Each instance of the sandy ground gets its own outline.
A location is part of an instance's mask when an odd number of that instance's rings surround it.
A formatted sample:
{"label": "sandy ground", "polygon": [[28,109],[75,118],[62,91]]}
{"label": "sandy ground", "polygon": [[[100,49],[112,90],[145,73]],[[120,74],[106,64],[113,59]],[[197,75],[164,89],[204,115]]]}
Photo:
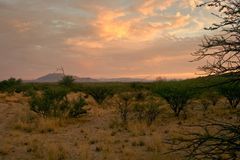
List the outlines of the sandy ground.
{"label": "sandy ground", "polygon": [[38,159],[61,160],[67,159],[78,160],[154,160],[171,160],[184,159],[180,154],[172,154],[164,155],[163,153],[167,151],[168,145],[163,143],[165,139],[170,137],[184,129],[183,124],[191,124],[198,123],[207,116],[213,117],[220,117],[231,121],[234,117],[226,113],[227,108],[219,106],[225,106],[223,101],[217,107],[217,112],[210,108],[205,114],[201,109],[197,107],[198,103],[193,103],[189,106],[188,117],[186,120],[175,118],[166,103],[162,107],[162,112],[157,120],[153,125],[149,127],[143,122],[139,122],[130,117],[128,128],[126,129],[121,126],[119,122],[119,118],[115,108],[111,107],[106,103],[104,107],[100,107],[90,100],[88,113],[77,119],[56,119],[43,118],[29,110],[27,99],[20,94],[8,95],[1,93],[0,96],[0,160],[29,160]]}

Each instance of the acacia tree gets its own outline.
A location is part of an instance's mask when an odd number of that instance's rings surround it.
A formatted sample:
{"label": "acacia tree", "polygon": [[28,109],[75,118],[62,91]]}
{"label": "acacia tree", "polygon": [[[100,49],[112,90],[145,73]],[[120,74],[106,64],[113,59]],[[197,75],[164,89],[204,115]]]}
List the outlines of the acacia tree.
{"label": "acacia tree", "polygon": [[207,6],[213,9],[217,9],[219,11],[216,13],[211,13],[219,19],[220,19],[220,23],[214,23],[209,27],[204,29],[219,33],[214,35],[205,36],[203,40],[199,50],[192,54],[197,57],[194,61],[198,61],[203,59],[207,59],[209,61],[204,65],[199,68],[209,74],[217,74],[234,73],[239,75],[240,71],[240,0],[209,0],[197,6],[200,7]]}
{"label": "acacia tree", "polygon": [[[221,22],[212,24],[212,26],[205,29],[215,32],[217,31],[218,34],[210,36],[205,36],[202,42],[201,47],[198,51],[192,54],[198,57],[194,60],[197,61],[204,59],[210,60],[204,65],[199,68],[210,75],[219,75],[229,73],[236,76],[230,76],[228,80],[240,82],[240,11],[240,0],[209,0],[197,6],[200,7],[207,6],[213,9],[217,9],[218,13],[212,13],[221,20],[219,21]],[[178,145],[171,151],[186,151],[186,159],[210,159],[208,160],[217,159],[222,159],[235,160],[240,159],[239,153],[240,149],[240,127],[239,122],[230,124],[219,122],[211,122],[209,123],[198,126],[202,128],[202,132],[192,133],[185,134],[185,136],[175,139],[174,138],[172,142],[173,146]]]}

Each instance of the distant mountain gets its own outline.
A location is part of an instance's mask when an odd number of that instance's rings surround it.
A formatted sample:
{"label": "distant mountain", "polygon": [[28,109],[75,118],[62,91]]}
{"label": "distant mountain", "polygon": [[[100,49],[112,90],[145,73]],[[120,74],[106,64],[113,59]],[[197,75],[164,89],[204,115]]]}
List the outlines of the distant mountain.
{"label": "distant mountain", "polygon": [[[49,74],[48,74],[44,76],[43,76],[31,81],[27,81],[30,82],[44,83],[48,83],[46,82],[50,83],[59,82],[61,79],[62,81],[62,79],[64,75],[60,73],[51,73]],[[75,80],[75,82],[98,82],[98,80],[86,77],[87,78],[80,78],[76,76],[73,76],[73,77]]]}
{"label": "distant mountain", "polygon": [[[137,78],[109,78],[103,79],[105,78],[99,79],[95,79],[87,77],[81,77],[73,76],[73,77],[75,80],[75,82],[106,82],[149,82],[149,80]],[[58,82],[62,79],[64,75],[60,73],[51,73],[44,76],[38,78],[34,80],[29,81],[25,81],[28,82],[45,83],[51,83]]]}
{"label": "distant mountain", "polygon": [[108,79],[99,79],[99,81],[104,82],[147,82],[151,80],[149,80],[138,78],[110,78]]}

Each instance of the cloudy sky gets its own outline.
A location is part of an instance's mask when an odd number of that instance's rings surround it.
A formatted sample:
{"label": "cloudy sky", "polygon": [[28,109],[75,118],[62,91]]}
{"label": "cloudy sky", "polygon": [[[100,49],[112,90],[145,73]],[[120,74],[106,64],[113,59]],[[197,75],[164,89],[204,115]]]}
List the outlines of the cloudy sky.
{"label": "cloudy sky", "polygon": [[116,77],[129,77],[152,78],[158,77],[179,78],[185,78],[194,77],[200,62],[190,63],[193,58],[190,54],[197,49],[203,35],[208,33],[202,28],[208,26],[215,20],[207,8],[196,8],[195,5],[201,0],[47,0],[0,0],[0,79],[5,79],[11,77],[16,77],[26,79],[32,79],[48,73],[55,72],[58,66],[63,66],[66,73],[83,77],[103,78]]}

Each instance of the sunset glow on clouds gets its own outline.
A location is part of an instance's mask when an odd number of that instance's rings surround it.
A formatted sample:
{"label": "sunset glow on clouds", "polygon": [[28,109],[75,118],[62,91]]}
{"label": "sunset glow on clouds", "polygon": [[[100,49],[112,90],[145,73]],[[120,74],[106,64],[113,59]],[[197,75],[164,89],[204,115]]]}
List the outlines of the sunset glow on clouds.
{"label": "sunset glow on clouds", "polygon": [[0,0],[0,47],[1,51],[0,56],[0,79],[5,79],[11,76],[27,79],[31,79],[55,71],[58,66],[63,66],[68,74],[73,74],[82,77],[88,76],[93,78],[106,77],[128,77],[155,78],[160,76],[171,78],[186,78],[195,77],[196,69],[199,63],[190,63],[189,61],[194,58],[189,55],[197,49],[204,32],[203,27],[209,25],[214,19],[209,13],[207,9],[194,7],[202,0],[136,0],[132,1],[126,0],[93,0],[89,1],[85,0],[52,0],[48,2],[40,0]]}

